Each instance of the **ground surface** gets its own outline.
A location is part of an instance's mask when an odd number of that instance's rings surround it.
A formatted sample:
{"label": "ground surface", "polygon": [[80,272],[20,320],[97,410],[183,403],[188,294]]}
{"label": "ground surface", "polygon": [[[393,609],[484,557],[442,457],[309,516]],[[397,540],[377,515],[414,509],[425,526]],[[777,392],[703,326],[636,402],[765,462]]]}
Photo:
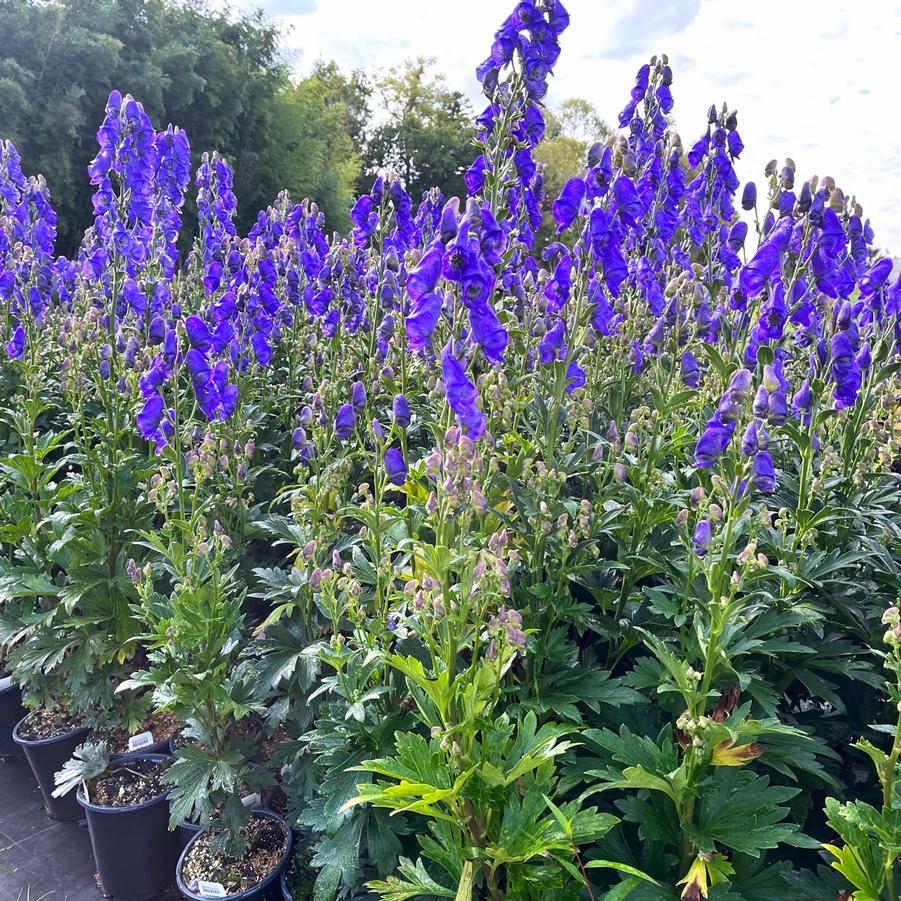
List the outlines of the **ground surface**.
{"label": "ground surface", "polygon": [[[41,795],[26,760],[17,758],[0,758],[0,901],[39,901],[43,896],[48,901],[102,901],[103,897],[94,878],[95,868],[88,831],[84,823],[58,823],[51,820],[43,809]],[[179,893],[166,894],[165,899],[180,898]]]}

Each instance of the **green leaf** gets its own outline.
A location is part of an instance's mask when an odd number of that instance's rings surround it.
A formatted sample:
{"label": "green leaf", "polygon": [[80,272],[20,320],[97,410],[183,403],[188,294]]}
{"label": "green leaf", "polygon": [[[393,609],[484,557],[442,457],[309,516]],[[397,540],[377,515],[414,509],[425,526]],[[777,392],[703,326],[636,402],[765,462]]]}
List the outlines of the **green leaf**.
{"label": "green leaf", "polygon": [[314,887],[314,901],[333,901],[338,895],[339,887],[352,888],[356,884],[359,859],[359,848],[364,818],[357,816],[347,820],[332,837],[326,836],[321,840],[311,861],[313,867],[320,868]]}
{"label": "green leaf", "polygon": [[54,776],[56,787],[52,793],[53,797],[59,798],[105,772],[109,765],[109,748],[105,741],[86,742],[76,748],[72,756]]}
{"label": "green leaf", "polygon": [[[469,876],[468,880],[469,894],[460,894],[437,883],[429,874],[421,858],[414,865],[408,858],[400,857],[398,868],[404,879],[392,875],[385,880],[368,881],[367,886],[380,894],[385,901],[403,901],[407,899],[424,896],[458,899],[471,898],[472,886],[472,872],[471,861],[466,862],[469,866]],[[460,881],[460,891],[464,890],[464,881]],[[464,865],[464,879],[466,874]]]}

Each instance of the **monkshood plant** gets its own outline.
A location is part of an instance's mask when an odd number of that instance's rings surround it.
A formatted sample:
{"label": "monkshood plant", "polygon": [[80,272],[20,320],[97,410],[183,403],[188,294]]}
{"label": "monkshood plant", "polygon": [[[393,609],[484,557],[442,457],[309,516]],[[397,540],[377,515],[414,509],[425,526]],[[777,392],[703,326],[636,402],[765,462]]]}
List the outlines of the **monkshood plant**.
{"label": "monkshood plant", "polygon": [[[135,724],[150,704],[176,712],[189,728],[171,771],[177,815],[211,826],[221,849],[237,853],[244,794],[279,776],[293,824],[312,828],[316,899],[330,901],[369,882],[385,897],[813,898],[848,889],[816,849],[851,808],[869,823],[883,808],[859,780],[859,754],[846,748],[882,715],[882,680],[873,663],[881,617],[901,592],[901,503],[897,435],[901,285],[857,202],[828,177],[801,181],[791,160],[766,165],[763,181],[740,186],[734,164],[745,152],[734,110],[713,105],[696,141],[684,145],[674,126],[673,70],[664,55],[640,67],[614,137],[592,147],[557,197],[546,197],[534,152],[545,132],[543,102],[569,16],[559,0],[523,0],[503,22],[478,73],[488,104],[477,119],[465,198],[409,197],[396,172],[383,171],[352,208],[350,233],[330,235],[315,202],[280,195],[239,235],[230,165],[215,152],[203,155],[196,176],[199,239],[182,262],[176,249],[191,152],[177,127],[157,132],[135,98],[112,92],[88,175],[95,186],[94,221],[73,261],[53,257],[54,215],[41,179],[25,179],[14,147],[4,143],[0,171],[0,446],[3,643],[31,702],[75,706],[96,726]],[[861,827],[839,852],[844,865],[871,854],[858,876],[889,892],[891,843]],[[555,241],[537,241],[543,213],[557,225]]]}
{"label": "monkshood plant", "polygon": [[63,501],[77,489],[62,480],[70,461],[69,433],[60,424],[59,385],[48,376],[59,359],[59,349],[35,339],[41,326],[41,297],[52,281],[52,251],[56,220],[42,179],[24,179],[18,154],[8,141],[0,145],[0,244],[5,262],[0,280],[8,338],[3,378],[6,402],[3,411],[4,442],[0,473],[2,490],[0,536],[3,554],[0,564],[0,614],[2,621],[0,643],[29,706],[68,707],[73,702],[71,678],[78,682],[80,666],[71,653],[68,638],[59,639],[58,620],[64,613],[60,592],[64,584],[57,571],[58,541],[65,528],[57,514]]}
{"label": "monkshood plant", "polygon": [[[431,874],[423,860],[402,862],[401,876],[369,883],[385,897],[456,896],[455,886],[487,893],[487,897],[572,897],[573,885],[590,885],[578,848],[604,836],[616,819],[572,800],[557,807],[547,799],[556,789],[555,759],[573,746],[565,737],[570,729],[549,724],[539,727],[533,712],[518,720],[497,712],[504,679],[527,644],[520,614],[497,600],[510,593],[505,533],[494,533],[485,549],[470,545],[464,536],[479,533],[476,523],[482,516],[482,467],[473,442],[453,426],[428,464],[435,474],[448,473],[425,503],[424,527],[436,537],[433,545],[417,543],[417,577],[406,583],[396,600],[391,629],[415,632],[424,646],[426,663],[416,654],[397,651],[384,656],[386,664],[406,678],[419,720],[429,734],[399,733],[395,756],[365,762],[356,768],[375,774],[379,781],[359,785],[360,794],[347,805],[362,803],[425,815],[430,821],[430,835],[418,838],[422,855],[451,878],[449,886]],[[587,866],[617,866],[603,861],[591,861]],[[633,867],[620,867],[637,876]]]}
{"label": "monkshood plant", "polygon": [[142,533],[140,543],[152,553],[143,569],[130,560],[127,568],[141,599],[132,609],[142,627],[141,640],[146,650],[146,667],[121,684],[119,691],[150,688],[155,708],[172,711],[185,724],[174,762],[164,779],[172,788],[171,829],[187,819],[214,834],[213,852],[240,857],[244,842],[240,829],[250,815],[243,798],[263,791],[272,781],[259,759],[251,734],[242,737],[240,723],[264,710],[263,697],[250,670],[240,662],[244,632],[243,596],[245,591],[237,577],[233,540],[213,514],[223,498],[220,489],[219,443],[209,430],[187,456],[169,446],[155,475],[150,479],[148,498],[157,508],[163,523],[158,531]]}
{"label": "monkshood plant", "polygon": [[896,605],[885,610],[881,621],[888,627],[883,639],[887,649],[882,654],[884,666],[891,678],[885,683],[890,705],[899,715],[895,725],[872,724],[871,729],[886,736],[889,744],[887,751],[865,738],[860,738],[853,746],[869,758],[875,770],[881,794],[881,804],[875,805],[859,800],[843,802],[831,797],[826,800],[826,812],[830,826],[842,840],[843,845],[828,844],[824,846],[834,858],[831,865],[847,879],[856,890],[849,896],[857,901],[889,899],[897,897],[898,861],[901,854],[901,791],[899,787],[898,761],[901,756],[901,615]]}

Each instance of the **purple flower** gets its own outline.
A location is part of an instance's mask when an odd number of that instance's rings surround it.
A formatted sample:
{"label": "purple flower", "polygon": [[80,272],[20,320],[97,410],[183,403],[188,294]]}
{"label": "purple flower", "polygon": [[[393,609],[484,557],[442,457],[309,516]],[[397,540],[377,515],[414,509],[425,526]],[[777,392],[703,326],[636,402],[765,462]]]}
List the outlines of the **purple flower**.
{"label": "purple flower", "polygon": [[811,393],[809,380],[805,379],[800,387],[793,397],[791,407],[792,416],[796,419],[805,421],[805,425],[809,423],[809,416],[811,408]]}
{"label": "purple flower", "polygon": [[406,482],[407,474],[407,467],[401,451],[397,448],[391,447],[386,450],[384,457],[385,468],[390,482],[394,485],[401,486]]}
{"label": "purple flower", "polygon": [[757,426],[755,422],[751,422],[747,427],[742,438],[741,447],[741,452],[746,456],[750,456],[756,453],[759,448],[759,444]]}
{"label": "purple flower", "polygon": [[508,342],[508,334],[501,324],[493,308],[487,302],[470,308],[469,318],[473,336],[482,349],[490,363],[495,364],[503,361],[503,354]]}
{"label": "purple flower", "polygon": [[356,412],[359,412],[366,406],[367,398],[366,390],[361,381],[356,381],[352,384],[351,391],[351,402]]}
{"label": "purple flower", "polygon": [[698,524],[693,535],[692,543],[694,552],[701,557],[706,556],[712,541],[712,528],[711,523],[707,520],[701,520]]}
{"label": "purple flower", "polygon": [[255,331],[251,337],[251,345],[258,362],[261,367],[267,367],[271,359],[273,351],[271,343],[267,339],[266,335],[259,331]]}
{"label": "purple flower", "polygon": [[634,228],[644,211],[643,205],[633,182],[626,176],[621,176],[614,182],[614,195],[616,202],[618,214],[629,225]]}
{"label": "purple flower", "polygon": [[708,468],[712,466],[725,450],[736,427],[734,422],[725,423],[715,417],[708,422],[704,432],[697,442],[694,453],[695,464],[700,468]]}
{"label": "purple flower", "polygon": [[406,318],[405,324],[408,346],[411,351],[421,350],[428,343],[440,317],[442,305],[442,298],[438,293],[430,292],[421,296],[414,301],[409,314]]}
{"label": "purple flower", "polygon": [[411,419],[409,404],[406,398],[402,393],[395,396],[392,405],[392,411],[394,422],[401,428],[406,428],[409,426]]}
{"label": "purple flower", "polygon": [[353,433],[356,423],[356,413],[352,404],[346,403],[340,409],[335,420],[335,429],[337,437],[344,442],[349,439]]}
{"label": "purple flower", "polygon": [[788,416],[788,405],[785,391],[781,389],[777,389],[770,394],[768,407],[767,418],[768,422],[773,425],[778,426],[784,425]]}
{"label": "purple flower", "polygon": [[6,345],[7,356],[11,359],[18,359],[23,356],[25,344],[25,331],[21,324],[16,327],[10,340]]}
{"label": "purple flower", "polygon": [[776,487],[774,464],[772,458],[768,452],[764,451],[759,451],[754,457],[752,467],[752,481],[755,487],[762,493],[772,493]]}
{"label": "purple flower", "polygon": [[558,233],[566,230],[572,223],[578,214],[586,193],[586,184],[582,178],[572,178],[567,181],[562,189],[559,197],[554,201],[552,209],[553,216],[558,226]]}
{"label": "purple flower", "polygon": [[892,271],[893,265],[892,260],[888,258],[883,258],[870,267],[859,281],[860,297],[867,297],[877,292],[887,280]]}
{"label": "purple flower", "polygon": [[415,300],[434,290],[441,273],[443,252],[439,245],[433,243],[427,249],[414,269],[408,273],[406,285],[408,294]]}
{"label": "purple flower", "polygon": [[739,278],[740,287],[747,297],[751,298],[760,293],[769,277],[778,269],[781,256],[780,250],[775,243],[769,241],[761,246],[752,258],[741,271]]}
{"label": "purple flower", "polygon": [[450,407],[457,417],[466,435],[473,440],[477,440],[484,432],[486,424],[485,416],[477,406],[477,392],[475,387],[466,375],[462,365],[449,349],[442,354],[442,379],[446,396]]}
{"label": "purple flower", "polygon": [[757,198],[757,192],[755,182],[747,182],[744,187],[741,200],[741,205],[744,210],[749,211],[755,207]]}
{"label": "purple flower", "polygon": [[701,375],[697,360],[691,351],[686,350],[681,356],[680,365],[681,376],[684,384],[689,387],[696,388],[700,385]]}
{"label": "purple flower", "polygon": [[136,422],[143,439],[149,440],[157,436],[164,412],[164,404],[162,396],[157,393],[153,393],[146,400],[142,409],[136,416]]}
{"label": "purple flower", "polygon": [[728,389],[728,393],[734,397],[737,402],[742,403],[750,394],[753,381],[752,373],[745,367],[736,371],[731,378]]}
{"label": "purple flower", "polygon": [[584,387],[587,383],[587,379],[585,371],[576,361],[572,361],[567,368],[567,381],[566,392],[569,394],[573,393],[576,389]]}
{"label": "purple flower", "polygon": [[856,401],[862,382],[861,372],[854,355],[852,344],[847,334],[842,331],[834,335],[830,343],[830,375],[835,384],[834,396],[837,408],[851,407]]}
{"label": "purple flower", "polygon": [[184,323],[190,345],[200,351],[205,352],[209,349],[212,343],[212,336],[206,324],[198,316],[190,316],[185,319]]}
{"label": "purple flower", "polygon": [[564,357],[567,351],[564,341],[565,325],[563,318],[557,317],[551,327],[544,335],[539,345],[539,359],[542,364],[548,364]]}
{"label": "purple flower", "polygon": [[637,339],[633,339],[630,350],[630,359],[632,362],[632,369],[635,374],[640,374],[644,365],[644,354],[641,346]]}
{"label": "purple flower", "polygon": [[761,384],[758,388],[752,406],[752,414],[756,417],[763,419],[767,417],[769,410],[769,406],[770,396],[765,385]]}

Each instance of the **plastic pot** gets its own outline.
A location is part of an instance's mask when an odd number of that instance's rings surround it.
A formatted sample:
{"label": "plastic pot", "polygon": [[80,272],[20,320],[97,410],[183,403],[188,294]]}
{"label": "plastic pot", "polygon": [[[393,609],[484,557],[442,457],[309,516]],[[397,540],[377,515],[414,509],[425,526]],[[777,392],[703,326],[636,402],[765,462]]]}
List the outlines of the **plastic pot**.
{"label": "plastic pot", "polygon": [[20,754],[19,746],[13,741],[12,734],[15,726],[27,713],[21,702],[21,692],[18,686],[11,683],[4,688],[0,688],[0,757],[11,756],[16,756]]}
{"label": "plastic pot", "polygon": [[24,716],[16,725],[12,733],[13,741],[23,750],[41,790],[46,810],[51,818],[63,821],[81,820],[84,814],[74,792],[59,798],[51,797],[55,787],[54,775],[72,755],[77,746],[85,741],[90,733],[89,728],[80,728],[51,738],[38,740],[28,740],[21,737],[19,731],[24,720]]}
{"label": "plastic pot", "polygon": [[[172,870],[181,850],[178,833],[168,830],[169,806],[166,792],[147,802],[127,807],[107,807],[94,804],[85,799],[82,786],[77,792],[77,801],[85,811],[94,856],[104,895],[118,901],[144,901],[163,892],[172,882]],[[145,754],[129,756],[129,761],[144,760],[159,762],[167,759],[167,755]]]}
{"label": "plastic pot", "polygon": [[184,849],[195,835],[203,831],[201,826],[184,819],[177,829],[182,849]]}
{"label": "plastic pot", "polygon": [[[231,901],[281,901],[281,878],[291,856],[293,841],[292,833],[281,817],[269,810],[259,808],[251,811],[252,815],[275,820],[284,826],[288,837],[287,846],[277,866],[263,881],[245,891],[231,894],[226,897]],[[183,897],[195,901],[209,901],[209,897],[198,894],[188,889],[182,875],[182,869],[188,854],[201,834],[199,830],[182,852],[176,866],[176,883]]]}

